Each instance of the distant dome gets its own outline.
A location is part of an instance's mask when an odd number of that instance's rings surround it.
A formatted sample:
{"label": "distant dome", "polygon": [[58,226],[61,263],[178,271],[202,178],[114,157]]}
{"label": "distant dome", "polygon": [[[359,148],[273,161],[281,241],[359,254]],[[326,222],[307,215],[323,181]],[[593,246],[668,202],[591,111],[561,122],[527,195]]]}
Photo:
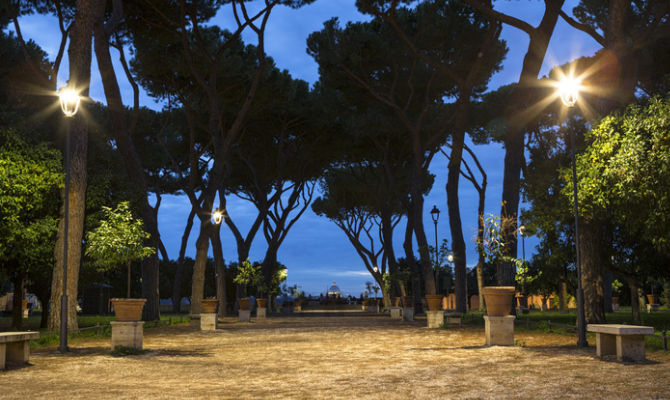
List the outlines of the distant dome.
{"label": "distant dome", "polygon": [[334,281],[333,284],[328,290],[327,293],[328,296],[335,297],[341,297],[342,294],[341,291]]}

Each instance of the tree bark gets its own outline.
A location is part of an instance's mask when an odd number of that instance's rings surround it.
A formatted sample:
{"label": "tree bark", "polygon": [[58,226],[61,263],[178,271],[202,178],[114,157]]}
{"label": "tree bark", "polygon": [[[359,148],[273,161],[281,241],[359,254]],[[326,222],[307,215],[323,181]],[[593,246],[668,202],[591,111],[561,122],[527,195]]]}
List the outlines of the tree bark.
{"label": "tree bark", "polygon": [[640,310],[640,305],[638,295],[638,289],[637,281],[631,278],[626,280],[630,288],[631,294],[631,305],[632,317],[633,323],[639,325],[641,324]]}
{"label": "tree bark", "polygon": [[605,323],[604,304],[603,277],[602,273],[604,257],[603,250],[606,244],[603,239],[604,230],[601,224],[597,221],[587,218],[583,218],[580,222],[580,246],[582,277],[582,285],[584,293],[584,300],[585,318],[587,323]]}
{"label": "tree bark", "polygon": [[204,294],[205,272],[209,247],[210,239],[208,231],[209,220],[201,218],[201,223],[199,236],[196,242],[196,257],[193,269],[191,296],[191,306],[190,315],[199,315],[201,312],[201,304]]}
{"label": "tree bark", "polygon": [[568,297],[567,282],[563,278],[560,283],[560,295],[559,310],[563,312],[564,312],[568,311],[568,306],[567,295]]}
{"label": "tree bark", "polygon": [[[77,314],[77,293],[86,203],[88,126],[86,111],[86,101],[83,101],[77,114],[69,120],[70,128],[67,133],[71,136],[70,173],[69,193],[62,192],[62,196],[69,196],[69,215],[65,216],[62,206],[54,255],[56,261],[52,278],[50,309],[48,326],[50,331],[58,331],[61,319],[59,303],[61,302],[63,283],[64,229],[65,217],[68,221],[68,262],[67,269],[68,319],[67,324],[70,331],[78,331]],[[82,0],[78,0],[75,18],[71,28],[68,52],[70,72],[69,84],[79,90],[82,97],[87,98],[90,84],[90,71],[92,52],[92,34],[94,19],[94,2]]]}
{"label": "tree bark", "polygon": [[462,155],[464,146],[465,124],[467,120],[467,114],[470,94],[470,90],[466,89],[459,96],[457,107],[457,119],[455,123],[456,128],[452,138],[451,155],[450,153],[448,168],[448,178],[446,186],[446,190],[450,231],[452,238],[452,250],[454,254],[454,271],[456,306],[457,312],[464,313],[467,311],[467,298],[466,287],[467,283],[466,252],[466,247],[463,235],[458,190],[461,172]]}
{"label": "tree bark", "polygon": [[123,105],[119,87],[109,51],[109,37],[105,29],[105,10],[106,0],[98,0],[96,10],[96,22],[94,26],[95,36],[95,53],[105,93],[110,119],[111,132],[114,136],[118,150],[122,156],[128,177],[134,185],[135,190],[139,192],[143,199],[140,206],[140,213],[145,228],[151,235],[146,244],[158,250],[154,254],[142,261],[142,296],[147,299],[143,312],[143,320],[150,321],[160,319],[159,272],[159,266],[158,251],[161,247],[156,215],[148,200],[148,186],[146,182],[144,169],[140,157],[130,136],[129,127],[126,118],[126,111]]}
{"label": "tree bark", "polygon": [[179,255],[177,262],[173,284],[172,303],[174,313],[181,313],[181,305],[182,293],[181,289],[183,277],[184,259],[189,236],[193,226],[193,222],[195,215],[195,209],[192,207],[182,236]]}
{"label": "tree bark", "polygon": [[221,225],[219,224],[211,229],[211,234],[210,239],[212,246],[215,263],[216,291],[216,294],[218,302],[218,316],[223,317],[226,315],[226,308],[227,306],[225,278],[226,274],[225,262],[223,256],[221,240],[220,235]]}
{"label": "tree bark", "polygon": [[[507,111],[509,121],[507,134],[505,138],[505,151],[502,202],[500,214],[501,219],[510,218],[516,222],[502,232],[502,238],[505,244],[505,255],[515,257],[517,253],[517,223],[520,195],[520,181],[521,165],[524,153],[524,141],[527,117],[518,111],[528,109],[531,104],[527,104],[528,92],[536,82],[552,35],[564,0],[546,0],[544,14],[539,26],[533,30],[524,59],[518,87],[512,95],[509,103],[510,107]],[[498,278],[502,285],[515,286],[515,267],[513,263],[504,263],[502,270],[502,276]]]}
{"label": "tree bark", "polygon": [[410,266],[411,274],[412,293],[414,301],[414,314],[423,314],[423,307],[421,293],[421,273],[413,252],[413,240],[412,232],[413,234],[412,221],[408,218],[403,245],[406,262]]}
{"label": "tree bark", "polygon": [[406,289],[404,283],[396,278],[399,269],[393,246],[393,225],[391,221],[391,217],[388,212],[381,212],[381,227],[384,251],[389,267],[389,273],[391,277],[391,292],[388,296],[406,296]]}

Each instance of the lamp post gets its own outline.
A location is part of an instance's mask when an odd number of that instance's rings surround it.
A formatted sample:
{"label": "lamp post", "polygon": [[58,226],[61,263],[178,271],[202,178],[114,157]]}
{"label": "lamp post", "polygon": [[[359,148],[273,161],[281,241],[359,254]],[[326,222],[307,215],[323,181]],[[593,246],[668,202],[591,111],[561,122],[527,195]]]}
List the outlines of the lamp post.
{"label": "lamp post", "polygon": [[525,264],[525,227],[526,226],[522,225],[518,228],[518,231],[520,235],[522,238],[522,259],[524,262]]}
{"label": "lamp post", "polygon": [[215,225],[219,225],[222,222],[223,214],[221,211],[217,210],[213,213],[212,214],[212,218],[213,222]]}
{"label": "lamp post", "polygon": [[[574,135],[570,135],[573,187],[573,202],[575,221],[575,259],[577,270],[578,279],[577,302],[577,322],[578,338],[577,347],[584,347],[588,346],[586,335],[584,304],[584,296],[582,284],[582,278],[580,258],[579,237],[579,213],[577,187],[576,160],[576,148]],[[579,81],[571,77],[563,79],[559,85],[559,94],[564,105],[569,108],[573,108],[578,99],[580,85]]]}
{"label": "lamp post", "polygon": [[[69,351],[67,343],[68,327],[68,307],[67,284],[68,249],[69,217],[69,197],[70,163],[70,133],[71,123],[68,123],[66,135],[65,156],[64,218],[63,251],[63,282],[61,300],[60,340],[59,351],[62,353]],[[77,113],[80,102],[80,97],[74,89],[66,86],[58,92],[61,108],[66,118],[71,118]]]}
{"label": "lamp post", "polygon": [[[435,204],[433,208],[430,212],[431,216],[434,223],[435,243],[435,281],[436,285],[439,285],[439,276],[438,269],[439,261],[438,248],[437,229],[437,225],[439,217],[440,211]],[[436,288],[438,293],[439,293],[439,288]]]}

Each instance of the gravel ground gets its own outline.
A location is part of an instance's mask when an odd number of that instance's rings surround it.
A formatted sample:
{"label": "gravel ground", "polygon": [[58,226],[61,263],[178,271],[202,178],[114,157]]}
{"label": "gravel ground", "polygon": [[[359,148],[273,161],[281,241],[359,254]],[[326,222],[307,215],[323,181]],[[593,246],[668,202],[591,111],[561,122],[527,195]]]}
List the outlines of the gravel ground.
{"label": "gravel ground", "polygon": [[537,399],[670,399],[670,354],[663,352],[647,352],[648,361],[643,363],[621,363],[611,360],[601,361],[595,357],[595,348],[575,349],[575,337],[535,331],[517,332],[515,337],[522,346],[506,347],[485,347],[483,326],[467,326],[445,329],[426,329],[425,320],[408,323],[392,320],[386,316],[306,314],[302,316],[271,318],[262,323],[238,323],[228,317],[216,331],[204,332],[188,325],[165,327],[148,330],[144,338],[145,354],[120,357],[110,356],[110,339],[75,343],[70,354],[62,356],[53,348],[34,351],[31,356],[31,365],[0,372],[0,399],[188,399],[192,398],[233,399],[259,398],[370,399]]}

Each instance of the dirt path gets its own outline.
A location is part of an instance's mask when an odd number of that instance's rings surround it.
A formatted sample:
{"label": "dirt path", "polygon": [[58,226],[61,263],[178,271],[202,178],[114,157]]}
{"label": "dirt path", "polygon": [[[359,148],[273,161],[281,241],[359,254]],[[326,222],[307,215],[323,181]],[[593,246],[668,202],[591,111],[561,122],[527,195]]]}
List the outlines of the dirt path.
{"label": "dirt path", "polygon": [[483,327],[464,327],[451,329],[427,330],[423,321],[409,324],[391,320],[387,317],[338,316],[273,317],[265,323],[240,324],[230,319],[214,332],[203,332],[188,326],[175,326],[149,330],[143,340],[147,354],[113,358],[109,353],[109,340],[76,343],[70,355],[62,356],[54,349],[35,351],[31,358],[32,366],[0,372],[0,399],[93,399],[288,398],[341,399],[360,398],[379,399],[482,398],[586,398],[597,399],[670,398],[670,355],[662,352],[647,352],[649,362],[641,364],[625,364],[595,359],[595,349],[576,350],[573,337],[552,334],[517,332],[516,337],[525,347],[483,347],[484,337]]}

